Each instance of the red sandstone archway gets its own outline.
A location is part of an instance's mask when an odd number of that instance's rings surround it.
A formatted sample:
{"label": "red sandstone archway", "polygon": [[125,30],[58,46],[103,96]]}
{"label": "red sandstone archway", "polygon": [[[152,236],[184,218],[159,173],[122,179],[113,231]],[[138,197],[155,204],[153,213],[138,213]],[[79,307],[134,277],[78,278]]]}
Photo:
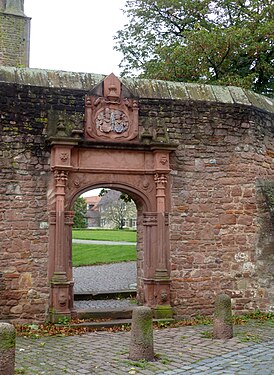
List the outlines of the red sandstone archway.
{"label": "red sandstone archway", "polygon": [[[66,137],[62,133],[51,139],[51,162],[52,176],[50,181],[48,198],[50,214],[49,247],[49,280],[51,289],[50,298],[50,316],[53,321],[63,315],[72,316],[74,312],[73,305],[73,287],[71,253],[71,229],[73,221],[72,203],[78,195],[92,188],[103,186],[121,190],[131,195],[135,201],[139,212],[139,229],[142,234],[139,245],[143,252],[143,259],[139,266],[138,293],[142,303],[154,308],[157,317],[164,311],[171,314],[170,299],[170,283],[168,214],[170,207],[169,155],[173,148],[161,143],[142,144],[138,139],[138,117],[136,113],[137,105],[121,98],[121,93],[117,96],[119,81],[111,76],[104,81],[104,90],[109,90],[110,94],[103,97],[88,97],[86,101],[86,141]],[[110,120],[112,124],[110,130]]]}
{"label": "red sandstone archway", "polygon": [[[111,189],[125,193],[129,195],[134,201],[137,211],[137,242],[136,246],[137,258],[137,280],[136,278],[137,286],[137,302],[143,304],[144,302],[144,285],[143,281],[144,277],[144,260],[143,229],[143,221],[144,213],[150,211],[148,208],[150,203],[147,200],[145,196],[140,196],[140,192],[139,192],[133,187],[128,185],[120,184],[110,184],[106,182],[103,182],[99,185],[89,185],[82,188],[80,190],[76,189],[77,193],[73,197],[70,204],[71,210],[73,207],[73,203],[75,202],[76,198],[87,191],[100,188],[106,188]],[[68,246],[69,258],[68,256],[70,262],[72,258],[72,245],[69,240]],[[68,268],[71,275],[71,267],[69,263]],[[71,233],[68,233],[67,238],[71,238]],[[149,266],[149,264],[145,263],[146,264]]]}

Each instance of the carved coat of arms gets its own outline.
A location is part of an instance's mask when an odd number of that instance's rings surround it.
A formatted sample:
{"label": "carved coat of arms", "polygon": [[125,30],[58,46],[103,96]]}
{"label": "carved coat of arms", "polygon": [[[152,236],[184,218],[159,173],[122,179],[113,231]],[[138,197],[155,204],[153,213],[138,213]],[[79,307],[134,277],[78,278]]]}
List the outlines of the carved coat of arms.
{"label": "carved coat of arms", "polygon": [[87,139],[117,141],[131,141],[138,137],[138,104],[135,99],[125,98],[121,95],[121,82],[112,74],[103,81],[103,95],[92,95],[86,97],[86,109],[85,113],[86,127],[86,135]]}

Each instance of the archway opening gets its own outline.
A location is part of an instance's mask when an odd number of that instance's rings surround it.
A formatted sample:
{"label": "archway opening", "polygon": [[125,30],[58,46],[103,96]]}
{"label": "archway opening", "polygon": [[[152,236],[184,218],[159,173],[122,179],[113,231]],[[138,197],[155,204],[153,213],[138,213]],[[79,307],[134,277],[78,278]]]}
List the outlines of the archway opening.
{"label": "archway opening", "polygon": [[[116,187],[103,186],[80,193],[73,203],[74,217],[74,224],[72,230],[72,265],[74,285],[74,308],[78,313],[84,310],[87,317],[87,311],[96,316],[102,310],[129,310],[137,303],[138,277],[142,252],[140,227],[138,224],[142,206],[136,197],[123,189],[116,190]],[[81,228],[77,227],[80,222]]]}

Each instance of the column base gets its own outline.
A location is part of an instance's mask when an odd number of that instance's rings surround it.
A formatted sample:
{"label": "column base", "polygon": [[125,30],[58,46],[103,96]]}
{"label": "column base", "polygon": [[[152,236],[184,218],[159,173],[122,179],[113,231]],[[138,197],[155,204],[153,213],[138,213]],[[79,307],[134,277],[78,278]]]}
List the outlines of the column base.
{"label": "column base", "polygon": [[160,279],[155,277],[154,279],[144,279],[145,304],[153,309],[154,313],[154,317],[157,319],[169,319],[173,317],[173,312],[172,308],[170,304],[170,278],[166,277]]}
{"label": "column base", "polygon": [[153,315],[155,319],[172,319],[173,317],[173,310],[171,306],[169,305],[158,305],[153,308]]}
{"label": "column base", "polygon": [[49,315],[49,320],[54,323],[57,323],[62,321],[66,321],[71,319],[71,309],[70,282],[67,281],[67,277],[65,272],[55,272],[50,282],[51,288]]}
{"label": "column base", "polygon": [[49,310],[48,318],[49,322],[57,324],[66,324],[72,319],[71,312],[64,313],[64,312],[57,311],[53,308]]}

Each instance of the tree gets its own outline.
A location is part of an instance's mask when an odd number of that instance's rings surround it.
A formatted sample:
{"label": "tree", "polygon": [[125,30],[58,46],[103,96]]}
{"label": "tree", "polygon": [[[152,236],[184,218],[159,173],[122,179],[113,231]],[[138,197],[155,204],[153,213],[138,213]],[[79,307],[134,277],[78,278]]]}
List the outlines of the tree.
{"label": "tree", "polygon": [[[131,219],[136,218],[136,207],[134,203],[127,194],[124,194],[118,191],[112,190],[102,189],[99,195],[103,198],[101,200],[98,204],[101,214],[101,219],[103,219],[107,222],[111,222],[119,229],[123,229],[127,221]],[[122,198],[125,196],[127,198]]]}
{"label": "tree", "polygon": [[78,197],[75,202],[73,206],[74,216],[73,224],[73,228],[86,228],[87,226],[86,216],[87,210],[87,205],[85,199],[82,197]]}
{"label": "tree", "polygon": [[241,86],[266,95],[273,95],[274,89],[274,5],[273,0],[127,0],[124,12],[128,15],[129,23],[121,30],[115,36],[117,43],[115,48],[123,53],[124,57],[120,65],[123,69],[122,75],[132,75],[136,71],[141,78],[147,78],[179,81]]}

